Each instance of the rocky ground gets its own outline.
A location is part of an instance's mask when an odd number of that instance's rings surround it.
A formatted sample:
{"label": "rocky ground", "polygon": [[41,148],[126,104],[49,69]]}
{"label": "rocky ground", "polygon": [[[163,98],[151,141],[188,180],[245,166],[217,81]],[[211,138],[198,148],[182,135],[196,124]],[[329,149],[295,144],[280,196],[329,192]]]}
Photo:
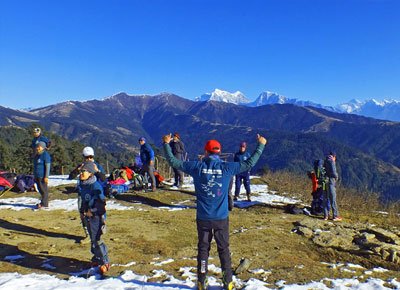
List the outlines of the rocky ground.
{"label": "rocky ground", "polygon": [[[283,280],[287,283],[306,283],[312,281],[319,281],[325,278],[349,278],[356,277],[361,281],[373,276],[384,280],[397,277],[400,269],[400,233],[394,226],[388,227],[385,223],[385,216],[380,217],[381,224],[374,224],[346,219],[342,222],[323,221],[320,217],[312,217],[301,214],[297,215],[285,213],[284,207],[259,204],[246,209],[234,209],[230,217],[230,224],[232,260],[235,269],[246,259],[241,268],[237,269],[237,277],[243,280],[255,278],[265,281],[272,287]],[[108,247],[113,266],[107,275],[114,276],[127,269],[139,274],[148,275],[156,268],[178,277],[182,275],[179,271],[180,267],[196,266],[195,198],[191,192],[171,191],[164,189],[153,193],[133,192],[119,196],[113,201],[130,209],[120,210],[108,210],[107,219],[107,232],[104,236],[104,240]],[[37,273],[50,273],[65,278],[87,266],[90,258],[89,245],[79,243],[83,235],[77,210],[46,210],[34,211],[30,209],[18,210],[0,209],[0,272]],[[77,197],[71,187],[64,186],[52,189],[51,199],[69,200]],[[218,254],[213,243],[210,263],[219,266]],[[4,258],[14,255],[23,255],[28,258],[12,262]],[[7,193],[0,201],[0,207],[9,197],[16,197],[15,193]],[[38,197],[37,193],[28,193],[21,196]],[[51,267],[43,267],[47,260],[52,260]],[[153,279],[162,281],[163,276]]]}

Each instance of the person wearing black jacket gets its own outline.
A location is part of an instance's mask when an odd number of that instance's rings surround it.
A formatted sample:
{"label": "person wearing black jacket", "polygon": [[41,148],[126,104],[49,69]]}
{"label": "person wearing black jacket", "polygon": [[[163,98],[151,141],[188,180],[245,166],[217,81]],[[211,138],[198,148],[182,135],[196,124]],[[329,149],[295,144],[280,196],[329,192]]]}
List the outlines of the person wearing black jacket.
{"label": "person wearing black jacket", "polygon": [[[170,142],[171,149],[174,156],[179,160],[180,160],[184,161],[185,149],[184,143],[181,141],[179,133],[175,132],[173,136],[173,138],[172,142]],[[175,168],[173,168],[174,172],[175,182],[173,186],[180,188],[183,185],[184,181],[184,175],[182,171]]]}

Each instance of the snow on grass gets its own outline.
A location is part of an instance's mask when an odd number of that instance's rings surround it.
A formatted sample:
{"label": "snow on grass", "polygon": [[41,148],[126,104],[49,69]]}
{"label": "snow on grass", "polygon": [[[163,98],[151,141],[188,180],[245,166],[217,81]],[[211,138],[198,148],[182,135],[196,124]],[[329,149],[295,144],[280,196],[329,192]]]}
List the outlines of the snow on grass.
{"label": "snow on grass", "polygon": [[[36,204],[40,203],[40,199],[31,197],[18,197],[12,198],[0,199],[0,210],[7,209],[15,210],[17,211],[25,209],[36,209]],[[40,209],[45,211],[54,210],[60,210],[71,211],[78,210],[77,197],[72,199],[60,200],[53,200],[49,201],[49,208]],[[124,206],[120,204],[114,200],[107,200],[107,210],[129,210],[133,208],[133,207]]]}
{"label": "snow on grass", "polygon": [[[46,290],[71,289],[142,289],[146,290],[163,289],[194,289],[196,281],[196,267],[181,267],[179,270],[181,277],[177,278],[162,269],[155,269],[151,271],[152,276],[141,275],[137,274],[130,270],[126,271],[115,277],[109,277],[103,279],[98,275],[89,276],[94,270],[93,268],[74,273],[69,273],[73,276],[66,280],[58,278],[52,275],[40,274],[35,273],[24,275],[17,273],[0,273],[0,289],[20,290],[21,288],[26,289],[42,289]],[[370,278],[366,281],[362,282],[356,278],[348,279],[334,279],[326,278],[319,281],[315,281],[305,284],[288,284],[283,280],[277,281],[274,286],[255,278],[251,278],[245,282],[233,275],[234,285],[239,289],[275,289],[277,288],[287,290],[330,289],[349,289],[366,290],[373,289],[378,290],[399,289],[400,283],[395,278],[385,281],[375,278]],[[210,264],[208,277],[210,289],[218,289],[222,284],[220,279],[221,273],[221,269],[213,264]],[[51,258],[42,264],[42,267],[54,270],[57,268],[50,264]],[[271,272],[263,269],[254,269],[252,273],[258,275],[269,273]],[[3,260],[14,261],[25,257],[22,256],[10,256]],[[171,258],[158,263],[161,265],[175,261]],[[163,282],[149,282],[158,277]],[[122,266],[136,265],[135,261]]]}
{"label": "snow on grass", "polygon": [[76,185],[77,184],[77,180],[76,179],[70,180],[68,179],[68,175],[50,175],[49,177],[49,181],[48,186],[50,187],[54,187],[62,185],[67,185],[72,184]]}
{"label": "snow on grass", "polygon": [[[241,208],[248,207],[259,204],[290,204],[299,203],[298,200],[285,197],[269,193],[267,185],[251,185],[252,195],[252,201],[243,200],[235,201],[235,206]],[[0,199],[0,210],[5,209],[10,209],[18,211],[25,209],[36,209],[36,204],[40,203],[39,195],[38,193],[38,198],[32,197],[20,197]],[[61,210],[70,211],[77,210],[77,198],[71,198],[73,199],[59,200],[49,200],[49,208],[41,210]],[[190,201],[184,200],[183,202],[173,204],[170,206],[166,206],[155,208],[159,210],[177,211],[191,209],[195,208],[195,206],[183,204]],[[117,200],[109,199],[107,202],[107,210],[144,210],[139,208],[130,206],[124,206],[118,203]],[[67,176],[51,176],[51,183],[49,180],[49,185],[54,186],[69,183],[67,182],[76,184],[77,180],[66,180]],[[183,189],[193,191],[195,190],[193,184],[185,184]],[[241,197],[245,197],[244,193]],[[136,203],[139,205],[142,203]]]}
{"label": "snow on grass", "polygon": [[151,262],[149,263],[156,266],[160,266],[174,262],[174,259],[171,258],[164,261],[158,262]]}

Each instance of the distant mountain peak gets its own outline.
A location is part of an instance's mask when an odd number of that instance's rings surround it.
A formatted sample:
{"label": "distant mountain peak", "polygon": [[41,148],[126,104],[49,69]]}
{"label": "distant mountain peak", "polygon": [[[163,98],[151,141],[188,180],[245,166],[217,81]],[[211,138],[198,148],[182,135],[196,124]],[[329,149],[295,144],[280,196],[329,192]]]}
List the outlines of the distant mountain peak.
{"label": "distant mountain peak", "polygon": [[195,98],[195,101],[217,101],[221,102],[237,104],[238,105],[242,104],[246,104],[250,102],[242,92],[238,91],[237,91],[233,93],[216,88],[213,92],[204,94],[199,97]]}
{"label": "distant mountain peak", "polygon": [[258,97],[255,101],[251,103],[251,106],[259,106],[271,104],[276,104],[295,103],[297,99],[289,99],[286,97],[277,93],[268,91],[263,91]]}
{"label": "distant mountain peak", "polygon": [[390,120],[395,121],[400,121],[400,101],[392,99],[385,99],[382,101],[377,100],[373,98],[364,101],[360,101],[356,99],[353,99],[348,102],[337,105],[335,109],[340,112],[344,113],[348,113],[361,115],[378,119]]}

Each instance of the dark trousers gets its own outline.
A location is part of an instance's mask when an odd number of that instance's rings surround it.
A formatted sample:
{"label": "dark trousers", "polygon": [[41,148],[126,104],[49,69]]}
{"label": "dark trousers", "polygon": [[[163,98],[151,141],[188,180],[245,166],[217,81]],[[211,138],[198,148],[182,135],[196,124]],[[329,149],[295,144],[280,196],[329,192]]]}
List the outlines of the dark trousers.
{"label": "dark trousers", "polygon": [[174,168],[173,167],[174,172],[175,184],[173,185],[180,186],[183,184],[184,177],[183,172]]}
{"label": "dark trousers", "polygon": [[249,196],[251,192],[250,189],[250,176],[249,172],[245,172],[235,176],[235,196],[238,197],[240,193],[240,189],[242,182],[244,186],[247,194]]}
{"label": "dark trousers", "polygon": [[143,164],[142,171],[143,176],[146,172],[150,178],[150,182],[152,183],[152,187],[155,188],[157,184],[156,184],[154,172],[155,169],[153,165],[147,164]]}
{"label": "dark trousers", "polygon": [[223,275],[224,283],[228,283],[232,281],[232,275],[231,260],[229,246],[229,219],[227,218],[223,220],[206,221],[198,220],[197,219],[198,242],[198,254],[197,258],[198,264],[197,268],[198,278],[199,282],[204,282],[206,278],[208,266],[208,261],[209,253],[211,245],[212,238],[214,237],[216,242]]}
{"label": "dark trousers", "polygon": [[90,217],[85,217],[91,241],[91,253],[95,256],[91,259],[97,262],[101,265],[109,263],[108,255],[108,251],[107,247],[101,239],[102,232],[102,228],[104,224],[104,221],[102,217],[97,215],[94,215]]}
{"label": "dark trousers", "polygon": [[37,185],[39,192],[41,195],[41,206],[46,207],[48,207],[48,195],[49,197],[48,191],[48,187],[47,183],[44,182],[44,178],[35,178],[35,181]]}

